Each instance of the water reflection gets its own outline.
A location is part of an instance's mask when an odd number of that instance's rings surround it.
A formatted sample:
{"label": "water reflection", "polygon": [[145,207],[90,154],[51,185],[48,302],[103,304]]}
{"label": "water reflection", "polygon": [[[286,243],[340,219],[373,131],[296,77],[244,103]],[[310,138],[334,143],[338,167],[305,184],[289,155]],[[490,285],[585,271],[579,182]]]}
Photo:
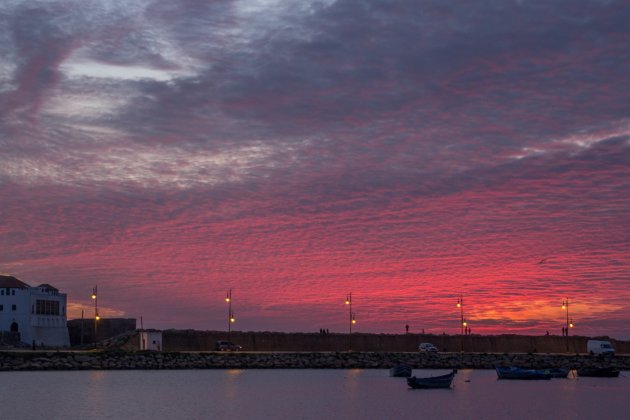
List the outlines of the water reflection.
{"label": "water reflection", "polygon": [[[553,379],[549,381],[517,381],[497,380],[495,371],[459,370],[452,390],[409,390],[404,378],[390,378],[387,370],[297,370],[219,370],[40,372],[4,372],[0,375],[2,418],[15,420],[39,418],[66,419],[201,419],[218,418],[241,419],[323,419],[356,419],[417,418],[421,413],[423,418],[552,418],[556,420],[578,418],[600,418],[603,409],[607,419],[626,418],[626,399],[630,392],[630,379],[625,371],[620,378],[593,378]],[[415,375],[435,375],[443,371],[414,370]]]}

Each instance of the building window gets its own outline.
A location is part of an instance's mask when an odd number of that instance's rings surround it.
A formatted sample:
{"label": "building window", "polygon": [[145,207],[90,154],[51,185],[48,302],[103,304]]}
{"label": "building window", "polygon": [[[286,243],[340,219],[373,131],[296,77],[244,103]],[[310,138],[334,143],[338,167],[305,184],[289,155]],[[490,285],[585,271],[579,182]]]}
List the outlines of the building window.
{"label": "building window", "polygon": [[4,289],[0,291],[1,296],[2,295],[5,295],[5,293]]}
{"label": "building window", "polygon": [[3,305],[0,304],[0,311],[3,311]]}
{"label": "building window", "polygon": [[41,315],[60,315],[60,308],[59,301],[47,300],[40,300],[39,298],[36,302],[36,314]]}
{"label": "building window", "polygon": [[12,307],[12,311],[16,311],[17,308],[15,303],[14,305],[13,303]]}
{"label": "building window", "polygon": [[11,294],[14,295],[15,295],[15,290],[11,290]]}

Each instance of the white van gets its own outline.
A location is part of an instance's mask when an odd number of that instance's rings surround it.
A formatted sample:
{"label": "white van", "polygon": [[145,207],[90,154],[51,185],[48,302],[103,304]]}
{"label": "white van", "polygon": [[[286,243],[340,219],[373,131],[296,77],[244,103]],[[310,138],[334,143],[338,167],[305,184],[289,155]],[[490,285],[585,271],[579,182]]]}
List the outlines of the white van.
{"label": "white van", "polygon": [[438,349],[431,343],[421,343],[419,346],[419,351],[422,352],[438,352]]}
{"label": "white van", "polygon": [[604,355],[608,354],[613,355],[615,351],[612,345],[609,341],[597,340],[588,340],[587,345],[587,352],[592,355]]}

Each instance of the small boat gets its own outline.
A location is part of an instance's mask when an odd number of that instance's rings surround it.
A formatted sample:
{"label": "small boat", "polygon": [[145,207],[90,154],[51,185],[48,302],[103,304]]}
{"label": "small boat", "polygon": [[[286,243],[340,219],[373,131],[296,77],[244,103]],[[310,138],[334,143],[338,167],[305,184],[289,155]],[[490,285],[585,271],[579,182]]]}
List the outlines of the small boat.
{"label": "small boat", "polygon": [[581,377],[618,377],[620,373],[619,369],[611,367],[591,367],[589,368],[585,368],[577,369],[577,375]]}
{"label": "small boat", "polygon": [[410,377],[412,373],[412,367],[409,365],[405,363],[401,363],[391,368],[390,367],[389,373],[391,377]]}
{"label": "small boat", "polygon": [[453,371],[447,374],[438,376],[418,378],[414,376],[406,379],[410,388],[417,389],[445,388],[450,388],[454,377],[456,373],[456,370]]}
{"label": "small boat", "polygon": [[510,367],[499,367],[495,367],[499,379],[511,379],[534,380],[547,380],[552,378],[552,373],[548,370],[526,369],[512,366]]}

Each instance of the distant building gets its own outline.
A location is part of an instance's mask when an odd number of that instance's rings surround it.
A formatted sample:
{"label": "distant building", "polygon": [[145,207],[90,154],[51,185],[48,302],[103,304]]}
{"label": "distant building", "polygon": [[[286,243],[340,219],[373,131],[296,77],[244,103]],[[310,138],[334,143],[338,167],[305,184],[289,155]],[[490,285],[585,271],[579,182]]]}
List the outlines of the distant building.
{"label": "distant building", "polygon": [[139,333],[139,350],[147,350],[162,351],[162,331],[152,330],[141,330]]}
{"label": "distant building", "polygon": [[7,331],[19,334],[19,339],[23,344],[52,347],[69,347],[69,338],[66,313],[67,303],[67,295],[50,285],[42,284],[36,287],[32,287],[12,276],[0,275],[0,331]]}
{"label": "distant building", "polygon": [[99,342],[123,334],[136,330],[136,318],[106,318],[102,317],[98,320],[97,337],[95,337],[93,313],[90,313],[88,318],[82,319],[72,319],[67,321],[70,338],[70,346],[90,345],[95,342]]}

